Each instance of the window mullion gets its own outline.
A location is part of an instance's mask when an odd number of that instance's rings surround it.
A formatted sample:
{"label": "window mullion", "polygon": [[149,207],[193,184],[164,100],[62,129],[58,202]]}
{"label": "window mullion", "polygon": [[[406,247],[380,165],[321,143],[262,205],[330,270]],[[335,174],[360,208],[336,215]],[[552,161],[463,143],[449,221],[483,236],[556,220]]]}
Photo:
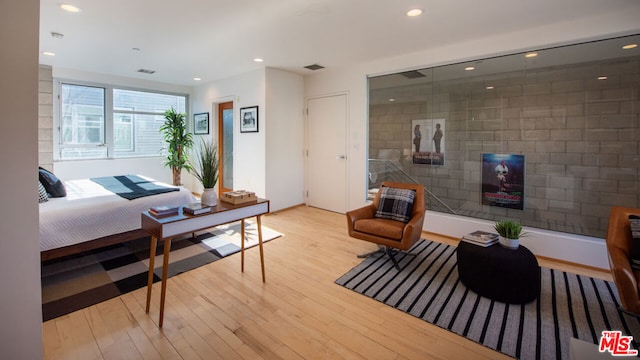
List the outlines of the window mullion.
{"label": "window mullion", "polygon": [[107,158],[111,159],[115,157],[114,136],[114,118],[113,93],[114,89],[111,87],[107,87],[105,93],[105,145],[107,148]]}

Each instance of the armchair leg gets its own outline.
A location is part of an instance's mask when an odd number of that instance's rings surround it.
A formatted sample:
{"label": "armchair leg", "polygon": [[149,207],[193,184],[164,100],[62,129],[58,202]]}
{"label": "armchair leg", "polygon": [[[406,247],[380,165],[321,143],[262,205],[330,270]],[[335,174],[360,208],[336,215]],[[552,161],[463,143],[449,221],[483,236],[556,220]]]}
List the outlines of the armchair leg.
{"label": "armchair leg", "polygon": [[620,306],[619,305],[618,310],[628,315],[638,318],[640,318],[640,314],[636,313],[633,312],[625,309]]}
{"label": "armchair leg", "polygon": [[385,252],[385,250],[383,246],[380,246],[378,249],[364,254],[357,255],[358,258],[367,258],[373,255],[379,254],[384,254]]}
{"label": "armchair leg", "polygon": [[[381,254],[389,256],[394,266],[397,270],[401,270],[398,262],[395,256],[399,251],[395,249],[385,246],[378,245],[380,246],[377,250],[367,253],[359,255],[356,256],[359,258],[366,258],[377,254]],[[405,253],[405,255],[408,255],[415,256],[415,254]]]}

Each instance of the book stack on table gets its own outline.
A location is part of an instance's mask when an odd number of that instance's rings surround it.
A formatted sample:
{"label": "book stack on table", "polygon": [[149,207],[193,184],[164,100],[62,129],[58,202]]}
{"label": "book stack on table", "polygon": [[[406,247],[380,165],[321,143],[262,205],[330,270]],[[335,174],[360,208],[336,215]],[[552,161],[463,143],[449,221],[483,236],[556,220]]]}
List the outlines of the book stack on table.
{"label": "book stack on table", "polygon": [[190,215],[198,215],[210,212],[212,209],[212,207],[208,205],[200,203],[194,203],[183,206],[183,213]]}
{"label": "book stack on table", "polygon": [[177,206],[173,206],[162,205],[158,206],[154,206],[148,209],[149,214],[157,218],[161,218],[165,217],[178,215],[179,211],[179,207]]}
{"label": "book stack on table", "polygon": [[492,245],[498,242],[499,238],[498,233],[491,233],[483,231],[474,231],[474,232],[464,235],[461,240],[478,246],[487,247]]}

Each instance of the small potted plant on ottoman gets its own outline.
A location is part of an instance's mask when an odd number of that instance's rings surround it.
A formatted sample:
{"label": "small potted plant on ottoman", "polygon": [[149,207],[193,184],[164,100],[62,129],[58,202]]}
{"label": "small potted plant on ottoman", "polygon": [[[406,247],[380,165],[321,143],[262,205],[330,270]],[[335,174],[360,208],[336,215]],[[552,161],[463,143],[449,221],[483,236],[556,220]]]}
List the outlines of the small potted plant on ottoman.
{"label": "small potted plant on ottoman", "polygon": [[495,223],[494,228],[499,235],[499,244],[506,248],[516,250],[519,246],[519,239],[524,235],[522,231],[522,226],[520,223],[513,221],[500,221]]}

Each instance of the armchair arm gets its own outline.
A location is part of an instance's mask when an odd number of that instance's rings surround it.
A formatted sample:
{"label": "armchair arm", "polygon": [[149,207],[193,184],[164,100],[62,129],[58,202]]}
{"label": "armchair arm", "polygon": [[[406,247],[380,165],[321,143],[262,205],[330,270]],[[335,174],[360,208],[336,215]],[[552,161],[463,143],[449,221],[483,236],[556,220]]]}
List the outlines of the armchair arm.
{"label": "armchair arm", "polygon": [[354,224],[356,220],[364,219],[373,218],[376,211],[376,207],[372,204],[367,205],[367,206],[349,211],[346,214],[348,224],[348,228],[349,234],[353,234],[352,233],[354,229]]}
{"label": "armchair arm", "polygon": [[422,214],[414,217],[408,222],[404,229],[402,238],[401,242],[401,246],[402,250],[406,250],[411,247],[416,240],[420,238],[423,230],[424,220],[425,215],[423,211]]}
{"label": "armchair arm", "polygon": [[621,249],[617,247],[609,247],[609,258],[615,283],[618,288],[623,308],[626,310],[636,313],[640,313],[640,299],[638,293],[638,284],[630,264],[627,254]]}
{"label": "armchair arm", "polygon": [[367,206],[349,211],[347,214],[348,219],[352,222],[357,220],[369,218],[373,218],[375,214],[376,210],[376,208],[372,205],[367,205]]}

